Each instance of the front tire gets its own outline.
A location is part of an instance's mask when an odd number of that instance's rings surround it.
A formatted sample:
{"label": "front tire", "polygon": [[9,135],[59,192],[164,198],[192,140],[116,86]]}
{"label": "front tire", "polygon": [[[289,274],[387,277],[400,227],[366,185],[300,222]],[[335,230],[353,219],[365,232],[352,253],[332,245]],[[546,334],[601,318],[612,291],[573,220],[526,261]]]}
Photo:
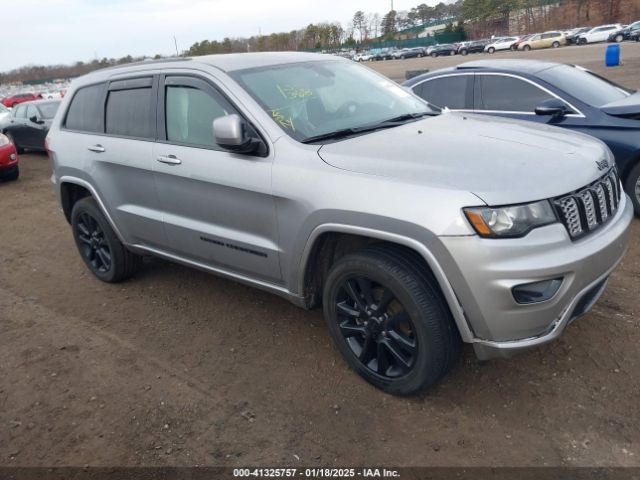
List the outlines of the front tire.
{"label": "front tire", "polygon": [[436,58],[438,55],[437,53],[433,52],[432,51],[431,56],[432,58]]}
{"label": "front tire", "polygon": [[556,41],[557,42],[553,42],[552,47],[553,48],[558,48],[560,47],[560,43]]}
{"label": "front tire", "polygon": [[418,262],[403,251],[390,248],[372,247],[360,252],[344,256],[332,266],[324,286],[323,304],[325,316],[332,339],[350,367],[376,387],[395,395],[414,394],[433,385],[452,369],[460,355],[461,341],[449,309],[434,278],[417,266]]}
{"label": "front tire", "polygon": [[529,45],[524,45],[523,48],[524,51],[529,51],[531,50],[531,46]]}
{"label": "front tire", "polygon": [[618,43],[621,43],[624,39],[623,35],[618,35],[615,37],[615,41]]}
{"label": "front tire", "polygon": [[5,181],[14,181],[18,179],[19,177],[19,168],[17,165],[5,171],[4,172],[0,171],[0,180]]}
{"label": "front tire", "polygon": [[628,175],[624,183],[625,191],[631,199],[636,217],[640,217],[640,163],[637,163],[631,170]]}
{"label": "front tire", "polygon": [[466,56],[468,54],[467,50],[464,49],[460,51],[460,54],[464,56]]}
{"label": "front tire", "polygon": [[492,54],[495,53],[495,48],[492,47],[488,49],[488,53]]}
{"label": "front tire", "polygon": [[117,237],[104,215],[93,198],[86,197],[76,202],[72,210],[71,221],[73,234],[76,245],[83,260],[91,272],[99,279],[108,283],[116,283],[130,278],[139,268],[142,262],[142,257],[127,250]]}

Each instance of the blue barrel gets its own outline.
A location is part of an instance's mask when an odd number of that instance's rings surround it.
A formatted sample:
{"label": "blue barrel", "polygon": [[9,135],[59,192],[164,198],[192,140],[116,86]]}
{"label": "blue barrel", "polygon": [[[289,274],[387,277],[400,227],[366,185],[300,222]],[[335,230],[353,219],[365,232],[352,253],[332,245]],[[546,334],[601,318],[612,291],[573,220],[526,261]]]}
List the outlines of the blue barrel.
{"label": "blue barrel", "polygon": [[606,50],[605,61],[607,67],[614,67],[620,65],[620,45],[616,44],[613,44],[608,46]]}

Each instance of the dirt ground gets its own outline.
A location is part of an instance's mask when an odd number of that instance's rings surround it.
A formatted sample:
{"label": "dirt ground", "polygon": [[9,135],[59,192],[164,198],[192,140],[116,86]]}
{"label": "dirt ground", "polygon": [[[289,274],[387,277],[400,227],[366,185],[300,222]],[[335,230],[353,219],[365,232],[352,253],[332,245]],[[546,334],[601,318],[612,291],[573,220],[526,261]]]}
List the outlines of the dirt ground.
{"label": "dirt ground", "polygon": [[[455,370],[430,393],[414,398],[397,398],[383,394],[349,371],[331,343],[320,311],[306,312],[275,296],[222,279],[158,260],[149,261],[138,277],[117,286],[101,283],[89,274],[76,251],[69,228],[57,206],[49,179],[49,163],[43,154],[23,154],[21,180],[0,185],[0,466],[270,465],[505,466],[551,465],[640,466],[640,294],[640,247],[635,239],[624,261],[612,277],[607,291],[592,312],[570,326],[560,340],[512,359],[478,366],[469,347]],[[531,53],[526,58],[549,58],[583,64],[629,86],[640,88],[640,45],[623,44],[624,67],[603,71],[604,45]],[[482,56],[383,62],[373,66],[395,79],[402,79],[407,68],[434,68]],[[640,237],[640,220],[633,223],[633,239]]]}

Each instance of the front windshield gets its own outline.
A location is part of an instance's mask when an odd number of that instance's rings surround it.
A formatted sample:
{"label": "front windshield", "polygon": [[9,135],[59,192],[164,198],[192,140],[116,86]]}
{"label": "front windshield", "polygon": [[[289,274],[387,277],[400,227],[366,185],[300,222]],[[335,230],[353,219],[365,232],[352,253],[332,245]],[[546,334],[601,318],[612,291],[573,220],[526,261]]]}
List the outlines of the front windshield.
{"label": "front windshield", "polygon": [[538,74],[540,78],[562,90],[566,91],[579,100],[589,105],[596,107],[600,107],[612,102],[624,99],[629,96],[631,92],[618,85],[603,78],[591,72],[574,66],[564,65],[559,66],[547,69]]}
{"label": "front windshield", "polygon": [[405,115],[422,114],[432,112],[428,104],[391,81],[368,69],[353,62],[331,61],[314,61],[235,71],[232,76],[262,107],[288,135],[299,141],[342,130],[367,126]]}

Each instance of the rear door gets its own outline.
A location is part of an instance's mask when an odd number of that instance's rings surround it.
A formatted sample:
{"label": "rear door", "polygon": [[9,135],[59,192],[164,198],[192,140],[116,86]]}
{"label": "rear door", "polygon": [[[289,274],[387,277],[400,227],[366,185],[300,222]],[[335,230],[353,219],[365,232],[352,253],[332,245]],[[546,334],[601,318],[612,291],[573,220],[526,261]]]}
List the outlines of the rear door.
{"label": "rear door", "polygon": [[171,251],[177,256],[207,266],[276,282],[281,280],[278,245],[278,234],[275,205],[271,190],[272,152],[263,156],[236,154],[222,150],[215,142],[212,125],[215,118],[231,114],[243,114],[211,79],[184,74],[161,77],[158,114],[159,139],[153,151],[155,177],[164,214],[164,222]]}
{"label": "rear door", "polygon": [[130,244],[146,247],[166,248],[166,240],[159,203],[152,171],[152,152],[156,134],[155,117],[157,82],[152,75],[114,80],[84,87],[76,91],[66,114],[62,129],[56,136],[56,147],[58,155],[76,159],[75,164],[81,166],[81,172],[72,172],[74,176],[85,176],[83,172],[90,172],[86,178],[95,190],[125,241]]}

